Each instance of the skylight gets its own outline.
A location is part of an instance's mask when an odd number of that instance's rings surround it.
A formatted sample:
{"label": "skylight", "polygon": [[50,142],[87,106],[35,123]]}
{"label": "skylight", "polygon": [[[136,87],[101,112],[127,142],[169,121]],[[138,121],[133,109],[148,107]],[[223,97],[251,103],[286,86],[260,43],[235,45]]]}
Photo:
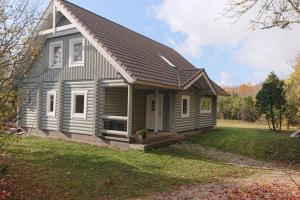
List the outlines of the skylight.
{"label": "skylight", "polygon": [[174,64],[165,57],[162,55],[159,56],[167,63],[171,66],[174,67],[176,67]]}

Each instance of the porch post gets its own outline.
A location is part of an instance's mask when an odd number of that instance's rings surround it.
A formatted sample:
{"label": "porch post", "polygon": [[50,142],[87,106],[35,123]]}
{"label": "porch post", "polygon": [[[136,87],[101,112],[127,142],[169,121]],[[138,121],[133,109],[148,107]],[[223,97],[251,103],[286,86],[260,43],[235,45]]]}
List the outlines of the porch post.
{"label": "porch post", "polygon": [[132,85],[128,84],[128,98],[127,113],[128,120],[127,121],[127,128],[128,138],[130,138],[132,134],[132,102],[133,90]]}
{"label": "porch post", "polygon": [[158,122],[159,112],[158,114],[159,106],[159,91],[157,88],[155,91],[155,112],[154,127],[154,133],[157,134],[158,132]]}

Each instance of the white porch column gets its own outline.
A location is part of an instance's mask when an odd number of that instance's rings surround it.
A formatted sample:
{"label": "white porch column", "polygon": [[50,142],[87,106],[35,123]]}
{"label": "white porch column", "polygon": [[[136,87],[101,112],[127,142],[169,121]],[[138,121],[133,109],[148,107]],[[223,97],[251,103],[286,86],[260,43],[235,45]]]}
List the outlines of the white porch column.
{"label": "white porch column", "polygon": [[155,91],[155,112],[154,127],[154,133],[158,133],[158,125],[159,109],[159,91],[157,88]]}
{"label": "white porch column", "polygon": [[132,134],[132,102],[133,90],[132,85],[128,84],[128,98],[127,113],[128,120],[127,121],[127,128],[128,138],[130,138]]}

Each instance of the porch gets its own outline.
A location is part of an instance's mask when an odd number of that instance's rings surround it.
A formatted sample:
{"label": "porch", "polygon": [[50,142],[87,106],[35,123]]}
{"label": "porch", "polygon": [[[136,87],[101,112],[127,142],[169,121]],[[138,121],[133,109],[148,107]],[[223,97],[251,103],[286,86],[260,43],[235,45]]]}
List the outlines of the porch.
{"label": "porch", "polygon": [[[148,87],[137,85],[131,85],[126,83],[121,80],[101,80],[100,85],[101,94],[102,98],[99,119],[100,129],[96,131],[100,137],[105,139],[125,142],[142,144],[165,140],[175,135],[171,129],[170,110],[171,100],[170,96],[172,92],[169,90],[163,90],[158,88]],[[137,131],[147,131],[147,136],[145,140],[141,141],[138,136]]]}

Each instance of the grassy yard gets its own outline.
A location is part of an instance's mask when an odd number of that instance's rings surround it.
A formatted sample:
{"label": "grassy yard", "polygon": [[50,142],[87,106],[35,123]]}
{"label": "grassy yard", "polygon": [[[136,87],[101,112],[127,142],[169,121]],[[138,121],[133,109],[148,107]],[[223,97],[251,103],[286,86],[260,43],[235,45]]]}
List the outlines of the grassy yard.
{"label": "grassy yard", "polygon": [[218,121],[218,127],[209,134],[206,134],[191,138],[188,142],[193,143],[214,147],[222,150],[231,152],[236,153],[258,159],[263,160],[280,162],[296,164],[296,163],[300,164],[300,140],[298,139],[288,137],[292,131],[284,130],[284,133],[273,133],[269,131],[266,125],[250,123],[235,121]]}
{"label": "grassy yard", "polygon": [[236,177],[246,175],[251,173],[251,171],[237,167],[223,165],[182,152],[178,152],[169,148],[153,151],[146,153],[132,150],[126,151],[122,151],[52,139],[42,139],[33,137],[29,137],[11,145],[6,154],[4,160],[10,167],[8,173],[4,176],[0,176],[0,192],[4,190],[12,190],[11,199],[91,199],[116,198],[120,199],[143,196],[155,192],[175,189],[180,185],[202,183],[210,181],[219,180],[225,177],[232,176]]}

